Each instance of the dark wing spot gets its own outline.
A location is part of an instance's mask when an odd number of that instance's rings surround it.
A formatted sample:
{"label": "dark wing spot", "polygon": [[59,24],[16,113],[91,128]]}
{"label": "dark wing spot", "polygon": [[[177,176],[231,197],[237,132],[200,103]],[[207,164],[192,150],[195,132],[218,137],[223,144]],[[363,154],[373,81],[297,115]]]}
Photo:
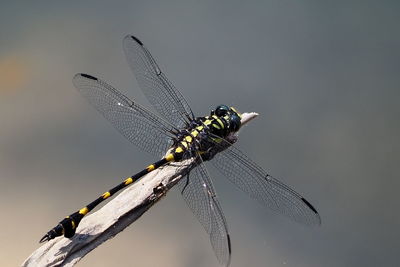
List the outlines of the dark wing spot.
{"label": "dark wing spot", "polygon": [[231,241],[229,233],[227,236],[228,242],[228,247],[230,256],[232,254],[231,251],[232,253],[231,248]]}
{"label": "dark wing spot", "polygon": [[81,76],[86,78],[94,80],[99,80],[97,78],[87,74],[82,74],[84,73],[80,74]]}
{"label": "dark wing spot", "polygon": [[306,199],[302,198],[301,198],[304,203],[314,212],[317,214],[319,213],[317,211]]}
{"label": "dark wing spot", "polygon": [[130,37],[134,40],[139,44],[143,46],[143,43],[136,37],[132,35]]}

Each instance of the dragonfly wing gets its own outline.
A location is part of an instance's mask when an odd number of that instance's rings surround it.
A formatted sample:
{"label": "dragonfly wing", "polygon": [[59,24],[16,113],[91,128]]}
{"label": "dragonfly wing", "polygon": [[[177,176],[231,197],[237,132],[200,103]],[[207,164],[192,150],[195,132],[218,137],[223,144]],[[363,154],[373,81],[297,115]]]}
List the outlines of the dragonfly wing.
{"label": "dragonfly wing", "polygon": [[192,110],[185,99],[182,95],[167,78],[163,72],[161,71],[153,57],[140,40],[133,36],[129,35],[123,39],[123,47],[128,63],[134,73],[140,87],[149,101],[158,112],[168,121],[179,128],[190,122],[194,117]]}
{"label": "dragonfly wing", "polygon": [[257,200],[262,204],[277,212],[285,215],[298,222],[310,225],[320,225],[321,219],[316,209],[303,197],[288,186],[271,176],[241,151],[225,140],[220,141],[217,145],[221,147],[222,152],[216,154],[212,161],[215,167],[235,185],[240,189],[246,193],[252,198]]}
{"label": "dragonfly wing", "polygon": [[73,84],[78,90],[88,101],[96,109],[124,136],[131,142],[143,150],[158,156],[164,155],[171,144],[171,141],[174,136],[173,132],[177,130],[173,126],[158,117],[131,100],[110,85],[103,81],[87,74],[76,74],[73,79]]}
{"label": "dragonfly wing", "polygon": [[227,224],[213,186],[204,164],[202,162],[190,172],[188,176],[179,181],[178,186],[185,201],[210,236],[210,240],[214,251],[220,263],[225,266],[229,266],[231,254],[230,238],[228,232]]}

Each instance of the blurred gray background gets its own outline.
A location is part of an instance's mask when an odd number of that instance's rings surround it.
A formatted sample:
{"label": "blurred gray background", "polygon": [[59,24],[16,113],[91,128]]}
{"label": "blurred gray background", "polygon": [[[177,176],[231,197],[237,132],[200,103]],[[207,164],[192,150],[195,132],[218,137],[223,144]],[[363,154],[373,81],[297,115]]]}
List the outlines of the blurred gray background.
{"label": "blurred gray background", "polygon": [[[236,106],[240,111],[256,111],[261,115],[241,131],[239,147],[268,171],[303,194],[321,212],[322,227],[308,228],[266,210],[232,186],[214,170],[210,170],[230,228],[233,250],[232,267],[253,266],[397,266],[398,258],[400,217],[398,207],[399,119],[400,21],[398,1],[273,1],[102,1],[70,1],[63,3],[52,1],[2,1],[0,11],[0,140],[0,266],[17,266],[37,248],[40,237],[64,217],[156,159],[142,152],[128,142],[83,99],[71,84],[74,73],[83,72],[100,77],[145,106],[149,106],[128,67],[122,51],[122,38],[131,33],[142,39],[167,75],[186,97],[197,115],[208,114],[210,109],[221,103]],[[206,234],[175,190],[139,220],[113,239],[96,249],[80,262],[80,266],[219,266]]]}

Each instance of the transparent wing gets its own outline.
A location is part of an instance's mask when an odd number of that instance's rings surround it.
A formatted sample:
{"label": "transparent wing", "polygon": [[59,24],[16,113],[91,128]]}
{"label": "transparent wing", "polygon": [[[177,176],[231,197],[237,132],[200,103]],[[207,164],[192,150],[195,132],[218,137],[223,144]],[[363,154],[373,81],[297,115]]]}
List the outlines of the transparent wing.
{"label": "transparent wing", "polygon": [[216,154],[211,162],[213,163],[216,168],[234,184],[240,189],[246,193],[252,198],[257,200],[262,204],[277,212],[285,215],[298,222],[310,225],[318,225],[322,222],[316,209],[304,198],[301,195],[267,173],[259,166],[238,149],[233,146],[224,139],[219,144],[215,144],[221,147],[222,152]]}
{"label": "transparent wing", "polygon": [[182,95],[166,77],[160,69],[152,56],[140,40],[133,36],[129,35],[123,39],[123,47],[128,63],[136,77],[138,84],[149,101],[158,112],[168,121],[179,128],[183,127],[185,123],[189,123],[194,117],[192,110]]}
{"label": "transparent wing", "polygon": [[179,181],[178,186],[185,201],[210,236],[210,240],[214,251],[220,263],[225,266],[229,266],[231,254],[230,238],[228,232],[227,224],[212,184],[211,180],[203,163],[201,163],[190,172],[188,176]]}
{"label": "transparent wing", "polygon": [[88,101],[96,109],[124,136],[131,142],[143,150],[158,156],[165,154],[171,143],[174,136],[173,132],[177,130],[171,125],[137,104],[133,102],[127,97],[105,82],[92,76],[85,74],[76,74],[73,79],[73,84]]}

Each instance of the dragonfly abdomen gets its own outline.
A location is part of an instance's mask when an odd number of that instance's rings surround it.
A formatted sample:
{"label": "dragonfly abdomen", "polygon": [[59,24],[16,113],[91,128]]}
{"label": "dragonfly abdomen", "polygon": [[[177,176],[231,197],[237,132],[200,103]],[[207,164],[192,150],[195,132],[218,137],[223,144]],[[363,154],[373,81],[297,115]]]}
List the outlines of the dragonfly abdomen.
{"label": "dragonfly abdomen", "polygon": [[102,202],[112,196],[119,191],[133,183],[137,181],[145,175],[165,165],[170,162],[177,161],[181,159],[184,152],[180,147],[177,147],[174,152],[168,154],[160,160],[149,165],[141,171],[127,178],[121,183],[104,193],[96,199],[84,207],[70,215],[66,217],[56,226],[52,229],[45,235],[44,235],[40,241],[41,243],[55,238],[56,237],[63,235],[68,238],[70,238],[74,236],[78,225],[84,216],[91,211]]}

